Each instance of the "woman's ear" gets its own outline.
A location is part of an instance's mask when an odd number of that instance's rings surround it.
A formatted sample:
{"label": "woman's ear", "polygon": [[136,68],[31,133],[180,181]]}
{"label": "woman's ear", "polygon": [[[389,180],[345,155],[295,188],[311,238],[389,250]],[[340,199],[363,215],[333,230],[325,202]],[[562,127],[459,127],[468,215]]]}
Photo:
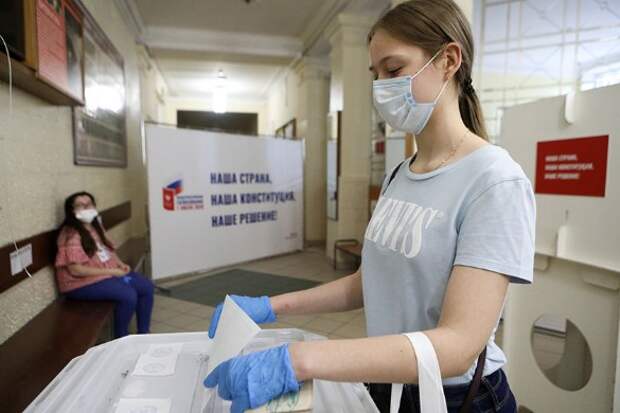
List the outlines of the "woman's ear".
{"label": "woman's ear", "polygon": [[459,69],[461,65],[462,59],[461,46],[455,42],[446,44],[444,54],[446,59],[442,59],[443,61],[443,68],[445,71],[445,80],[449,80],[456,74]]}

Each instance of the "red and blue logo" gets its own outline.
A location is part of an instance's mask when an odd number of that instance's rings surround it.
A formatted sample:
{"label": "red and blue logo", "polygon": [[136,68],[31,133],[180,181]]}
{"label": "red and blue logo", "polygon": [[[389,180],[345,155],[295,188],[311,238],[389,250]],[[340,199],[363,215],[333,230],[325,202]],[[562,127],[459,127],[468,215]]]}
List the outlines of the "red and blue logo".
{"label": "red and blue logo", "polygon": [[178,194],[182,192],[183,188],[183,184],[182,180],[176,180],[163,188],[163,205],[164,209],[171,211],[175,209],[175,201]]}
{"label": "red and blue logo", "polygon": [[163,188],[163,206],[165,210],[172,211],[177,210],[204,209],[204,197],[201,195],[180,195],[183,191],[183,181],[180,179],[172,182]]}

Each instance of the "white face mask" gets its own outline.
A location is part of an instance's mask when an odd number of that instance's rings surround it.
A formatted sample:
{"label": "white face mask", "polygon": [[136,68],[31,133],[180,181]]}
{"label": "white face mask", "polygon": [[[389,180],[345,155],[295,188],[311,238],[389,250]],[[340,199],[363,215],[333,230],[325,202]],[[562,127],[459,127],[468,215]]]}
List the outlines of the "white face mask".
{"label": "white face mask", "polygon": [[75,215],[78,220],[84,223],[90,224],[98,215],[98,213],[96,209],[92,208],[88,209],[84,209],[76,212]]}
{"label": "white face mask", "polygon": [[411,133],[416,135],[420,133],[426,125],[438,100],[449,82],[445,82],[434,101],[429,103],[422,103],[416,102],[412,94],[413,79],[432,63],[432,61],[443,51],[443,47],[417,72],[413,75],[404,76],[391,79],[377,80],[373,81],[373,90],[374,104],[376,109],[385,121],[393,128],[400,131]]}

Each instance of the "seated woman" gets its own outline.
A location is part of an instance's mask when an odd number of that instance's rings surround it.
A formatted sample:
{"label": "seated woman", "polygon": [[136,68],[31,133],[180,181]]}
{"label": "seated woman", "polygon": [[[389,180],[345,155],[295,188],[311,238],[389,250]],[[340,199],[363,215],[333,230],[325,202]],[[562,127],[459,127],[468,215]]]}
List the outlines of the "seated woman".
{"label": "seated woman", "polygon": [[79,192],[68,197],[65,202],[65,219],[60,228],[57,244],[58,251],[55,263],[58,283],[60,292],[70,299],[85,300],[103,300],[115,302],[114,330],[116,338],[126,336],[132,315],[136,311],[138,334],[144,334],[149,332],[150,321],[153,304],[153,284],[145,277],[135,272],[131,272],[131,268],[120,260],[116,253],[113,243],[108,239],[102,226],[97,217],[95,198],[87,192]]}

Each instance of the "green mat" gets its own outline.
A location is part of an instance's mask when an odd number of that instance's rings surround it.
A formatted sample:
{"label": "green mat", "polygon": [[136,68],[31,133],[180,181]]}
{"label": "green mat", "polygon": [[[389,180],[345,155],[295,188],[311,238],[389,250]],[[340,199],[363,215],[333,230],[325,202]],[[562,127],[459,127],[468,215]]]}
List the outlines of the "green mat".
{"label": "green mat", "polygon": [[224,300],[226,294],[253,296],[271,296],[315,287],[322,283],[313,281],[265,273],[249,271],[240,269],[233,269],[169,288],[170,294],[166,294],[170,297],[211,306],[215,306]]}

